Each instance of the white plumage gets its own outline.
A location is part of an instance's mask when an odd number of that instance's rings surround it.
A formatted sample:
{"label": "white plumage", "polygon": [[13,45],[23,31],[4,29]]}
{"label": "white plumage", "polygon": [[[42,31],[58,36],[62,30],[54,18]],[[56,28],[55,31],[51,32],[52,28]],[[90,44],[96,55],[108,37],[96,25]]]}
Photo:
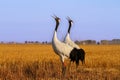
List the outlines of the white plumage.
{"label": "white plumage", "polygon": [[70,35],[68,32],[65,39],[65,43],[69,44],[69,45],[78,49],[80,49],[80,47],[75,43],[71,40]]}
{"label": "white plumage", "polygon": [[56,53],[61,56],[64,56],[69,57],[69,53],[71,52],[73,48],[67,44],[64,43],[59,40],[58,40],[57,36],[57,32],[55,30],[52,42],[52,45],[55,52]]}

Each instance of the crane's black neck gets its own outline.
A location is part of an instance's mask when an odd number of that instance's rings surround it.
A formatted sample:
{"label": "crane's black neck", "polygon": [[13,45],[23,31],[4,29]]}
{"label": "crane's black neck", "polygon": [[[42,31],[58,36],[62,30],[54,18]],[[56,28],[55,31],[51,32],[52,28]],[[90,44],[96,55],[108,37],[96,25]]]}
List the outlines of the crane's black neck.
{"label": "crane's black neck", "polygon": [[71,26],[72,26],[71,22],[69,22],[68,34],[69,33],[70,33]]}
{"label": "crane's black neck", "polygon": [[59,21],[56,21],[56,25],[55,29],[56,33],[59,25]]}

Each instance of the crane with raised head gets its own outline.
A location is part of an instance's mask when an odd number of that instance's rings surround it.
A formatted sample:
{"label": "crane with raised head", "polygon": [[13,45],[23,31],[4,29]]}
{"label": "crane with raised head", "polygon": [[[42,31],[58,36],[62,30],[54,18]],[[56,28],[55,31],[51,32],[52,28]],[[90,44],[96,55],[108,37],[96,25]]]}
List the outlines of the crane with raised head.
{"label": "crane with raised head", "polygon": [[[79,64],[79,60],[84,60],[84,56],[84,55],[82,54],[81,53],[80,50],[73,47],[68,44],[65,43],[59,40],[57,36],[57,30],[59,25],[60,19],[60,18],[56,16],[52,17],[54,18],[56,22],[56,26],[53,34],[52,42],[52,46],[54,51],[60,58],[60,60],[62,64],[62,71],[63,75],[65,75],[66,69],[66,65],[64,61],[65,61],[65,58],[69,58],[71,63],[71,61],[75,62],[74,61],[76,62],[76,66],[80,65]],[[81,54],[82,56],[83,55],[82,57]]]}
{"label": "crane with raised head", "polygon": [[65,43],[69,44],[69,45],[78,49],[80,49],[80,48],[70,37],[70,32],[73,22],[73,20],[68,17],[67,19],[69,24],[69,26],[68,31],[65,38]]}

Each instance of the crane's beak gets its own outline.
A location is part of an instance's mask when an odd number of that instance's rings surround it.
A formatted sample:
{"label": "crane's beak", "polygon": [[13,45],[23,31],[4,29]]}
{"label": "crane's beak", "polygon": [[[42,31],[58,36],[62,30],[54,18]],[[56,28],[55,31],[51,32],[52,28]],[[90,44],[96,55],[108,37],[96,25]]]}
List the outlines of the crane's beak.
{"label": "crane's beak", "polygon": [[66,19],[68,20],[72,20],[71,19],[68,15]]}

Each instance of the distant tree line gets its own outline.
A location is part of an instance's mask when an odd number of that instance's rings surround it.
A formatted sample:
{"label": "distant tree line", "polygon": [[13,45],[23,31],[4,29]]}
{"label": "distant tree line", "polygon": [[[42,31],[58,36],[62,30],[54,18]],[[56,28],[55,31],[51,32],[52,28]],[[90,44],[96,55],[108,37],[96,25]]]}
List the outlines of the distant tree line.
{"label": "distant tree line", "polygon": [[24,43],[26,44],[33,43],[41,43],[38,41],[25,41]]}
{"label": "distant tree line", "polygon": [[120,39],[113,39],[111,40],[101,40],[101,44],[105,45],[106,44],[120,44]]}
{"label": "distant tree line", "polygon": [[103,45],[107,45],[116,44],[120,44],[120,39],[114,39],[110,40],[102,40],[99,42],[94,41],[96,40],[90,40],[78,41],[74,41],[78,44],[89,45],[90,44],[95,45],[93,44],[101,45],[99,44]]}
{"label": "distant tree line", "polygon": [[75,43],[80,44],[87,45],[88,44],[92,45],[96,44],[96,41],[94,40],[85,40],[81,41],[75,41]]}
{"label": "distant tree line", "polygon": [[[120,39],[114,39],[110,40],[102,40],[99,42],[98,42],[95,40],[87,40],[79,41],[75,41],[75,43],[83,45],[96,45],[96,44],[98,45],[102,44],[103,45],[116,44],[120,44]],[[15,41],[7,42],[1,41],[0,43],[3,44],[51,44],[51,42],[43,41],[44,42],[34,41],[26,41],[22,43],[14,42]]]}

